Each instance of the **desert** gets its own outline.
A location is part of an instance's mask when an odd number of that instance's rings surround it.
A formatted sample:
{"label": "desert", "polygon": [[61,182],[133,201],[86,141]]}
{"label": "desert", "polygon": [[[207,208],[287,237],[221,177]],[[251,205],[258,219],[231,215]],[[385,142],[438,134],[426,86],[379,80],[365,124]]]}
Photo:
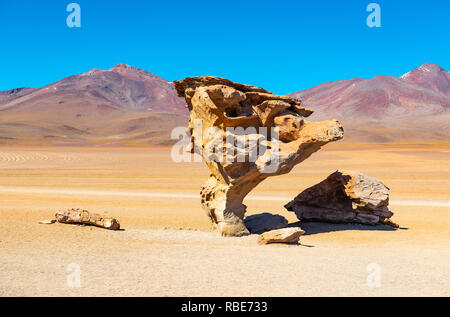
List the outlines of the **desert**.
{"label": "desert", "polygon": [[[16,313],[18,308],[32,308],[33,313],[92,311],[90,304],[104,316],[108,310],[134,312],[141,303],[146,314],[191,312],[218,315],[229,312],[305,313],[308,303],[314,311],[329,309],[334,313],[387,311],[390,297],[450,297],[450,8],[450,1],[329,1],[270,0],[256,1],[141,1],[137,0],[55,1],[0,1],[0,223],[0,299]],[[423,300],[411,299],[412,305],[393,298],[392,308],[404,311]],[[368,297],[368,303],[357,308],[360,297]]]}
{"label": "desert", "polygon": [[[210,76],[197,77],[171,82],[144,70],[121,63],[108,70],[95,69],[40,88],[11,89],[0,94],[0,296],[232,296],[236,297],[313,296],[450,296],[449,277],[450,147],[448,141],[448,73],[440,66],[426,63],[401,77],[379,76],[369,80],[358,79],[326,83],[301,92],[280,96],[261,88]],[[259,154],[254,162],[246,162],[252,155],[246,148],[243,162],[174,159],[174,146],[181,141],[171,137],[174,128],[195,133],[196,119],[203,119],[203,134],[210,139],[187,137],[191,152],[204,155],[210,140],[225,140],[230,128],[275,128],[280,137],[279,165],[268,173],[263,171],[272,162],[277,144],[271,134],[267,139],[270,156]],[[337,200],[321,198],[325,212],[316,217],[317,205],[301,205],[316,198],[298,199],[306,189],[316,188],[332,199],[340,195],[328,191],[325,179],[339,171],[351,171],[349,178],[367,180],[360,192],[367,196],[352,196],[356,191],[348,191],[345,210],[333,205]],[[259,140],[265,136],[249,132],[244,138]],[[338,212],[352,215],[335,221]],[[216,133],[205,133],[206,128],[216,128]],[[380,191],[365,190],[371,184]],[[378,201],[374,206],[362,202]],[[252,231],[252,223],[261,227]]]}
{"label": "desert", "polygon": [[[336,142],[325,146],[309,159],[296,166],[289,174],[270,178],[261,183],[245,200],[248,216],[267,212],[284,216],[293,225],[299,220],[283,206],[303,190],[321,181],[338,168],[360,171],[381,179],[391,190],[390,208],[394,213],[393,221],[400,224],[400,229],[349,224],[302,223],[305,234],[300,237],[300,245],[275,244],[262,246],[257,244],[258,235],[224,238],[215,231],[201,208],[199,191],[209,172],[203,163],[174,163],[170,157],[170,147],[82,147],[4,146],[0,148],[0,268],[0,296],[445,296],[449,295],[449,219],[450,203],[448,193],[450,189],[449,143],[378,144],[374,143],[349,144]],[[60,224],[40,225],[39,221],[51,218],[59,209],[80,208],[117,217],[124,231],[109,231],[101,228]],[[68,287],[69,269],[73,263],[80,268],[80,287]],[[370,284],[374,266],[381,271],[379,284]]]}

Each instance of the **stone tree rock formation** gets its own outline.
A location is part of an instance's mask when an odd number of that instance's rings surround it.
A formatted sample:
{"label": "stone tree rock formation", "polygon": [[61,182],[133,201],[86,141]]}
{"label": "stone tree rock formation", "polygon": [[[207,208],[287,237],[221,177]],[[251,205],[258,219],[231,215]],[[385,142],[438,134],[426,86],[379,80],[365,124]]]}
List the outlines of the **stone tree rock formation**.
{"label": "stone tree rock formation", "polygon": [[389,199],[389,188],[384,185],[380,180],[360,173],[340,171],[336,171],[321,182],[305,190],[301,193],[292,201],[285,206],[288,210],[294,212],[299,220],[304,221],[316,221],[336,223],[357,223],[369,225],[385,224],[396,228],[399,226],[389,220],[394,214],[388,209]]}
{"label": "stone tree rock formation", "polygon": [[314,112],[303,107],[299,99],[275,95],[262,88],[236,83],[222,78],[205,76],[189,78],[174,82],[178,95],[185,98],[190,114],[188,129],[191,137],[190,151],[201,156],[210,169],[210,176],[201,189],[201,200],[204,210],[223,236],[240,236],[250,234],[243,221],[246,210],[243,201],[247,194],[262,181],[269,177],[289,173],[295,165],[300,163],[327,143],[341,139],[343,135],[343,129],[339,122],[332,120],[320,122],[309,122],[304,119]]}

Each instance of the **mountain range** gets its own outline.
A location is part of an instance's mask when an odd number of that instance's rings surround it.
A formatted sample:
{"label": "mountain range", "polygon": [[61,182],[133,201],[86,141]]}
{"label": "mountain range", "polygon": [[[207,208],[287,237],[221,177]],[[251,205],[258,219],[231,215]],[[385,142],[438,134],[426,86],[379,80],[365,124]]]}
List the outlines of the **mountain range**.
{"label": "mountain range", "polygon": [[364,79],[358,78],[324,83],[309,89],[290,94],[291,96],[301,98],[303,103],[315,111],[310,120],[317,120],[329,118],[336,118],[343,123],[346,134],[346,138],[352,141],[373,142],[450,141],[450,73],[435,64],[426,63],[400,77],[384,76],[380,75],[370,79]]}
{"label": "mountain range", "polygon": [[[119,64],[108,70],[94,69],[79,75],[71,76],[41,88],[19,88],[0,92],[0,144],[61,145],[167,145],[173,142],[169,136],[175,126],[186,126],[188,114],[184,100],[178,96],[172,83],[147,71],[124,64]],[[288,94],[303,100],[304,105],[314,110],[311,120],[338,119],[343,123],[345,130],[345,141],[352,142],[436,142],[449,141],[450,129],[450,73],[438,65],[426,63],[400,77],[378,76],[371,79],[357,78],[324,83],[312,88]]]}

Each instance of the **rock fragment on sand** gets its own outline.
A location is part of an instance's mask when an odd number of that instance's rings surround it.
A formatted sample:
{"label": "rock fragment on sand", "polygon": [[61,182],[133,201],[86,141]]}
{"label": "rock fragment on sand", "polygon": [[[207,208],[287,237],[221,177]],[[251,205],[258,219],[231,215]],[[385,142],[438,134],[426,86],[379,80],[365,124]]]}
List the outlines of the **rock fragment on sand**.
{"label": "rock fragment on sand", "polygon": [[56,219],[59,223],[74,224],[92,225],[110,230],[120,230],[120,224],[118,220],[110,217],[106,217],[102,215],[90,213],[89,211],[85,210],[73,209],[69,209],[71,210],[57,212],[55,216]]}
{"label": "rock fragment on sand", "polygon": [[301,193],[292,201],[285,206],[287,210],[295,212],[298,219],[302,221],[316,221],[336,223],[356,223],[370,225],[385,224],[397,228],[399,227],[389,219],[394,215],[388,208],[389,200],[389,188],[384,185],[380,180],[360,173],[343,171],[337,171],[321,182],[305,190]]}
{"label": "rock fragment on sand", "polygon": [[301,235],[305,233],[301,228],[295,227],[290,228],[285,228],[276,230],[268,231],[260,235],[258,239],[258,244],[284,243],[298,243]]}
{"label": "rock fragment on sand", "polygon": [[179,96],[185,98],[190,114],[188,127],[190,136],[189,152],[201,155],[210,170],[210,174],[201,191],[201,203],[207,215],[220,233],[224,236],[241,236],[250,234],[244,223],[246,207],[242,202],[248,193],[266,178],[289,173],[295,166],[308,158],[326,144],[343,138],[343,129],[340,123],[335,120],[319,122],[310,122],[304,119],[314,112],[303,107],[300,100],[292,97],[276,95],[262,88],[241,84],[217,77],[204,76],[188,78],[173,82]]}
{"label": "rock fragment on sand", "polygon": [[267,231],[279,229],[284,228],[288,225],[287,219],[280,215],[276,215],[268,213],[261,214],[253,215],[245,218],[244,223],[248,230],[253,234],[259,234],[263,233]]}

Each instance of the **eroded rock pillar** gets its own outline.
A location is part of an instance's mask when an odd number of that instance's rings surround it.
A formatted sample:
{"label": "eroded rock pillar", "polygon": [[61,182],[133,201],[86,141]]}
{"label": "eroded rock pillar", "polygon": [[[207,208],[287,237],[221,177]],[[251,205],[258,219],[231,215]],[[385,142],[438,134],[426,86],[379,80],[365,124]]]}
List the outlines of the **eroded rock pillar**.
{"label": "eroded rock pillar", "polygon": [[302,107],[300,100],[284,96],[275,95],[261,88],[237,83],[221,78],[209,76],[188,78],[174,83],[180,97],[185,97],[190,112],[189,129],[191,136],[191,152],[200,154],[212,173],[201,189],[201,202],[206,213],[223,236],[239,236],[250,234],[243,222],[246,210],[243,200],[251,190],[268,177],[289,173],[295,165],[300,163],[327,143],[341,139],[343,135],[343,129],[339,122],[332,120],[321,122],[309,122],[305,120],[313,111]]}

